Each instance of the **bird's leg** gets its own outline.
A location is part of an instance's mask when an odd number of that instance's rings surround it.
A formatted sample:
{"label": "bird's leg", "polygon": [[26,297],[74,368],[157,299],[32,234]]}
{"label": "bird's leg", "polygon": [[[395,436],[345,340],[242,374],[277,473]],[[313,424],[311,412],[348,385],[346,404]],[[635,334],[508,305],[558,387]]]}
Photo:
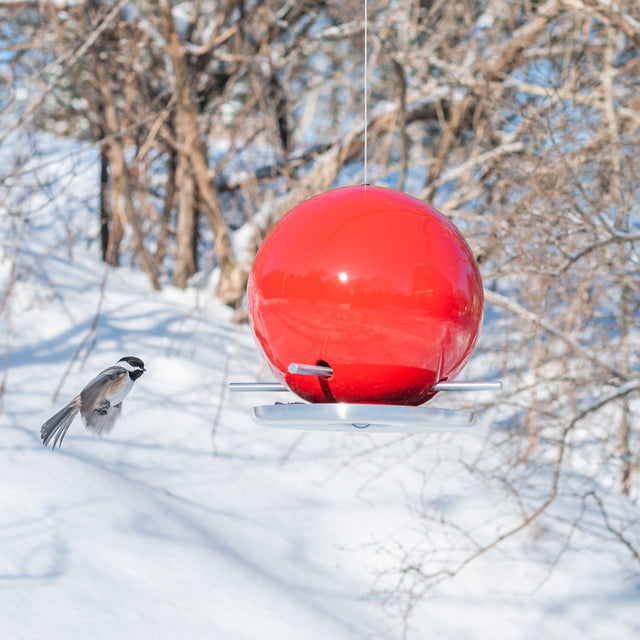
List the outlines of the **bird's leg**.
{"label": "bird's leg", "polygon": [[109,400],[105,399],[98,403],[94,409],[94,412],[103,415],[107,414],[107,412],[111,405],[110,404]]}

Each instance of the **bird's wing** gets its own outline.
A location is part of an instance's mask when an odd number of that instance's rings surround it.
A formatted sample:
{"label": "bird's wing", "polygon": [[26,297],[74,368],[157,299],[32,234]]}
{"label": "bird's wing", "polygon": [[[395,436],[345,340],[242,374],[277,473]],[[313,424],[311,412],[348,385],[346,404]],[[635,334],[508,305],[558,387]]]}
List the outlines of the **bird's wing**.
{"label": "bird's wing", "polygon": [[94,414],[94,410],[101,397],[108,397],[113,395],[112,391],[114,387],[122,383],[122,379],[127,373],[125,368],[115,365],[104,370],[89,382],[81,392],[82,404],[81,414],[88,423],[90,418]]}
{"label": "bird's wing", "polygon": [[124,367],[117,365],[113,365],[104,370],[93,378],[85,387],[82,393],[90,392],[91,389],[103,383],[104,380],[114,381],[120,379],[128,373]]}
{"label": "bird's wing", "polygon": [[93,411],[87,415],[82,414],[85,419],[87,428],[91,428],[100,434],[107,433],[111,430],[116,419],[120,415],[122,408],[122,403],[117,404],[109,407],[105,414],[101,414]]}

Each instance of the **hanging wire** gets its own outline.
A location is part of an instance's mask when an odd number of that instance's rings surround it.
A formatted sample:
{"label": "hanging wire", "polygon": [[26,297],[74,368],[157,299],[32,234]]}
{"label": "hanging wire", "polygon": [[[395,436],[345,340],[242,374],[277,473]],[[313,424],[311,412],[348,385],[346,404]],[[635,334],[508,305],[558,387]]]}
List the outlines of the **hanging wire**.
{"label": "hanging wire", "polygon": [[367,138],[368,120],[368,0],[364,0],[364,185],[368,185],[368,165],[368,142]]}

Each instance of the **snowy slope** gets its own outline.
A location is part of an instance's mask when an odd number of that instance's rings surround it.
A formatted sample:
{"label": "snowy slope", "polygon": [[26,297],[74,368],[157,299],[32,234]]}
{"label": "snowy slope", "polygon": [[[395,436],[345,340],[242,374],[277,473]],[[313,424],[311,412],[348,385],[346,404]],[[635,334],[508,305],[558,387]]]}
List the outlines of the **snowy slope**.
{"label": "snowy slope", "polygon": [[[540,522],[468,564],[469,553],[518,521],[520,505],[490,471],[500,454],[489,447],[490,425],[477,424],[472,433],[418,436],[318,433],[272,430],[252,424],[248,411],[252,404],[273,402],[273,395],[228,394],[227,382],[268,379],[248,328],[231,323],[231,312],[215,301],[212,282],[182,292],[169,287],[154,293],[145,276],[125,269],[109,271],[101,294],[105,270],[92,247],[75,246],[70,259],[58,226],[42,220],[21,237],[17,275],[0,321],[0,340],[9,358],[0,422],[0,639],[213,638],[228,640],[451,638],[636,638],[640,632],[640,578],[629,552],[603,526],[595,504],[572,500],[589,482],[576,474],[563,478],[563,496]],[[42,448],[39,426],[80,390],[94,374],[125,355],[142,356],[148,369],[124,403],[124,412],[111,435],[100,439],[74,422],[60,451]],[[552,476],[542,469],[530,472],[530,509],[543,499]],[[611,517],[637,524],[637,508],[611,495]],[[0,263],[3,294],[10,281],[13,243],[7,234]],[[416,574],[442,570],[432,589],[420,595]],[[412,594],[421,596],[406,621],[403,616]],[[396,572],[400,561],[414,560],[415,571]],[[51,400],[61,380],[59,398]]]}
{"label": "snowy slope", "polygon": [[[102,273],[100,264],[84,261],[49,271],[54,283],[74,282],[87,296],[73,295],[13,310],[14,328],[2,426],[2,490],[0,582],[0,634],[2,638],[225,637],[300,637],[301,629],[309,629],[312,637],[361,637],[376,625],[370,608],[358,600],[367,584],[359,581],[349,556],[332,558],[334,546],[323,510],[330,506],[319,483],[328,472],[322,463],[312,474],[306,471],[308,457],[326,458],[327,444],[298,456],[298,464],[283,464],[283,458],[298,436],[263,433],[249,422],[246,405],[228,399],[212,438],[228,358],[230,375],[254,376],[259,367],[250,335],[228,323],[228,312],[215,306],[199,311],[187,293],[152,294],[144,278],[124,271],[110,274],[95,345],[84,368],[73,367],[55,407],[50,398],[74,350],[92,322]],[[53,452],[39,444],[38,425],[77,392],[96,371],[131,352],[143,357],[149,369],[125,404],[125,413],[111,437],[100,439],[84,431],[80,421],[73,425],[61,450]]]}

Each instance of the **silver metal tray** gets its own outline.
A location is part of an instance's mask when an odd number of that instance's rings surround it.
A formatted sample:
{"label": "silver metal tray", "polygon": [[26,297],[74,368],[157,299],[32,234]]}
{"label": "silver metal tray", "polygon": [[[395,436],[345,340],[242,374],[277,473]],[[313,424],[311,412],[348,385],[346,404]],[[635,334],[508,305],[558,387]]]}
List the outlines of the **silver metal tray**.
{"label": "silver metal tray", "polygon": [[473,422],[474,412],[418,406],[336,403],[337,404],[278,403],[273,405],[256,406],[251,409],[251,418],[259,424],[272,427],[323,431],[384,432],[404,432],[411,433],[456,431],[469,428]]}

